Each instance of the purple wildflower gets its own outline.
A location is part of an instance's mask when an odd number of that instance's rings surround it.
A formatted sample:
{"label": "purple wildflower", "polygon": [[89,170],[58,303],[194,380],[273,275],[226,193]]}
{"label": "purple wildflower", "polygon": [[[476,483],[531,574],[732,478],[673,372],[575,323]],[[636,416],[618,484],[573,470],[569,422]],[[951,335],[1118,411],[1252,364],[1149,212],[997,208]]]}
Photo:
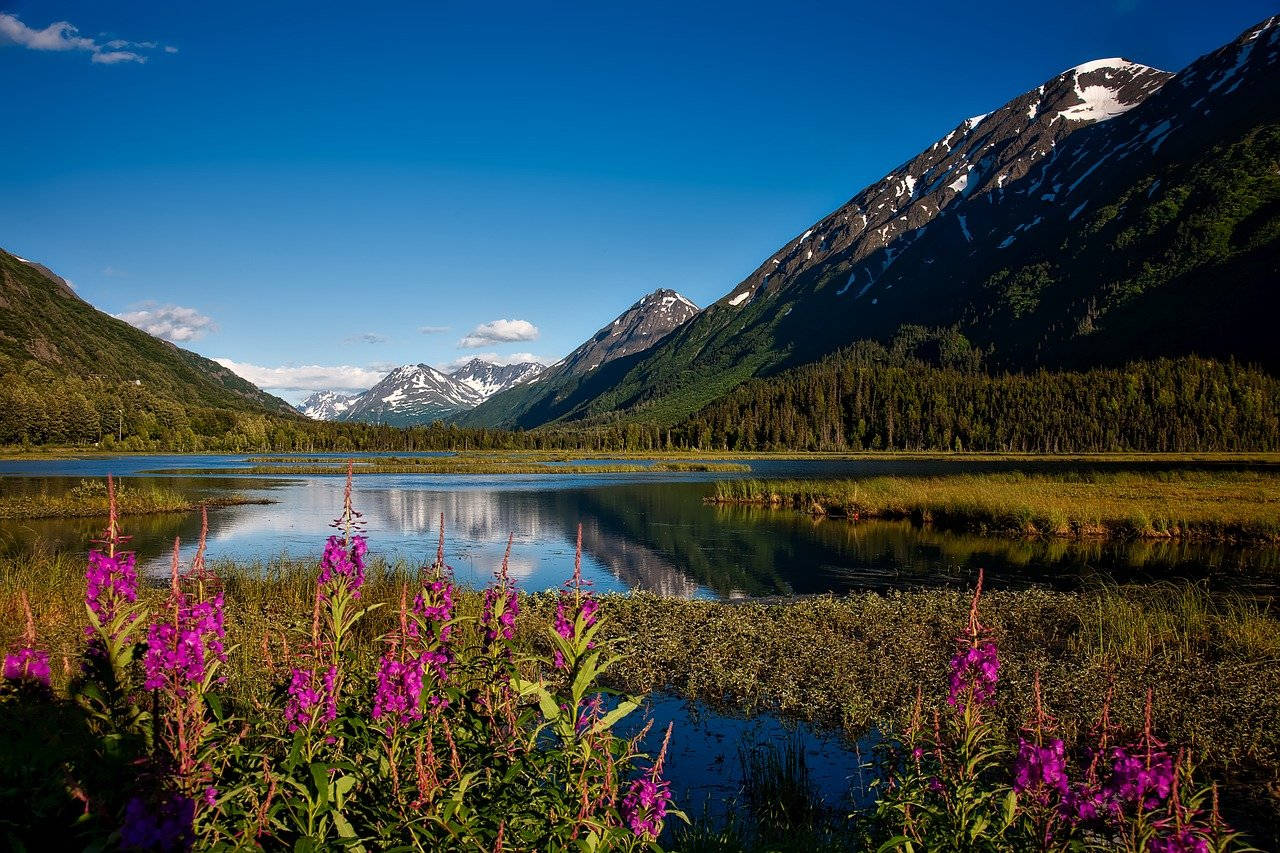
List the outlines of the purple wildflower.
{"label": "purple wildflower", "polygon": [[337,669],[331,665],[320,676],[317,684],[317,671],[293,668],[284,712],[289,732],[295,732],[301,728],[308,728],[317,724],[323,726],[337,718],[337,700],[336,689]]}
{"label": "purple wildflower", "polygon": [[1210,853],[1211,848],[1208,841],[1192,828],[1186,827],[1167,837],[1150,839],[1149,848],[1152,853]]}
{"label": "purple wildflower", "polygon": [[126,849],[159,850],[166,851],[191,850],[194,844],[192,825],[194,818],[195,804],[193,800],[180,794],[175,794],[161,803],[153,803],[141,797],[133,797],[126,806],[125,819],[120,831],[121,845]]}
{"label": "purple wildflower", "polygon": [[950,663],[951,673],[948,703],[954,707],[965,707],[970,700],[978,706],[992,704],[999,670],[999,660],[995,643],[988,641],[964,648],[953,657]]}
{"label": "purple wildflower", "polygon": [[385,655],[380,662],[372,715],[375,720],[390,717],[385,730],[390,735],[396,723],[405,724],[422,718],[421,697],[423,689],[424,661],[418,658],[398,659],[392,655]]}
{"label": "purple wildflower", "polygon": [[655,841],[661,831],[670,801],[669,782],[645,776],[635,780],[631,783],[620,805],[620,813],[625,824],[637,837]]}
{"label": "purple wildflower", "polygon": [[161,621],[151,624],[148,633],[148,648],[144,661],[146,676],[145,686],[149,689],[160,689],[171,683],[178,695],[185,695],[186,688],[202,684],[211,660],[226,661],[223,641],[225,637],[223,594],[219,591],[212,599],[202,602],[189,602],[179,592],[172,621]]}
{"label": "purple wildflower", "polygon": [[1171,794],[1174,781],[1174,768],[1172,759],[1164,751],[1152,751],[1147,756],[1131,755],[1122,748],[1114,748],[1110,754],[1113,775],[1108,785],[1108,794],[1118,801],[1136,804],[1145,809],[1155,809]]}
{"label": "purple wildflower", "polygon": [[1015,771],[1014,790],[1019,793],[1028,792],[1041,801],[1046,800],[1051,792],[1056,792],[1059,797],[1067,796],[1069,785],[1066,770],[1063,740],[1055,739],[1048,745],[1038,745],[1020,738],[1018,755],[1015,761]]}
{"label": "purple wildflower", "polygon": [[37,683],[47,687],[50,682],[49,651],[25,647],[4,657],[3,676],[6,680],[18,682],[28,681]]}
{"label": "purple wildflower", "polygon": [[[121,603],[135,603],[138,583],[135,565],[135,556],[133,552],[121,552],[112,557],[94,549],[90,554],[86,571],[86,604],[96,617],[99,623],[105,625],[114,620]],[[86,627],[86,636],[93,636],[93,628]]]}
{"label": "purple wildflower", "polygon": [[343,539],[335,535],[328,537],[322,558],[320,570],[317,580],[319,586],[326,589],[326,599],[329,592],[327,588],[331,586],[343,588],[354,598],[359,598],[359,591],[365,580],[364,565],[364,557],[367,552],[367,545],[364,535],[352,535],[349,550]]}
{"label": "purple wildflower", "polygon": [[514,625],[519,612],[519,603],[515,589],[503,586],[499,587],[492,586],[485,589],[484,593],[481,622],[486,643],[492,644],[500,637],[506,641],[514,637],[515,630]]}

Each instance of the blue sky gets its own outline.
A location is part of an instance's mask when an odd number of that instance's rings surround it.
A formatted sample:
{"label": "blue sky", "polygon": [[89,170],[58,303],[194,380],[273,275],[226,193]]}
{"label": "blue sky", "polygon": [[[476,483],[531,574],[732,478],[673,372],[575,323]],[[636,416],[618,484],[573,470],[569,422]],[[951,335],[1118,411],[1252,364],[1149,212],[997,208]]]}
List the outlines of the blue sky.
{"label": "blue sky", "polygon": [[0,3],[0,74],[7,104],[0,140],[0,247],[50,265],[100,309],[124,315],[207,356],[231,359],[251,378],[296,401],[305,388],[360,386],[392,364],[423,361],[440,366],[473,355],[560,357],[647,291],[671,286],[703,305],[722,296],[788,239],[970,115],[984,113],[1081,61],[1116,55],[1173,71],[1277,10],[1269,3],[1116,1],[1103,3],[507,3],[243,4],[55,2]]}

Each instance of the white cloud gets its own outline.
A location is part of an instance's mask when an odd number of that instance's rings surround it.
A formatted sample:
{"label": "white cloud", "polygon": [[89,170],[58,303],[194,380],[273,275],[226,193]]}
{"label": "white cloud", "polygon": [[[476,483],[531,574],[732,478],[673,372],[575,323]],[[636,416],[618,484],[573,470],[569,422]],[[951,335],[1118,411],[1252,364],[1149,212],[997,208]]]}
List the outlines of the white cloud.
{"label": "white cloud", "polygon": [[435,365],[437,369],[447,373],[454,371],[465,365],[473,359],[479,359],[500,366],[532,362],[547,365],[552,363],[553,359],[527,352],[522,352],[505,355],[500,355],[494,352],[485,352],[483,353],[474,353],[462,356],[448,363]]}
{"label": "white cloud", "polygon": [[[29,27],[11,13],[0,13],[0,44],[9,43],[40,51],[83,51],[91,54],[91,61],[96,64],[147,63],[147,56],[138,51],[158,49],[159,45],[154,41],[137,42],[120,39],[113,39],[101,44],[94,39],[80,35],[78,28],[66,21],[57,21],[40,30]],[[166,47],[165,52],[173,53],[177,50]]]}
{"label": "white cloud", "polygon": [[176,342],[184,342],[198,339],[208,332],[218,330],[215,322],[209,317],[192,308],[168,304],[162,305],[150,302],[140,304],[136,309],[113,316],[157,337]]}
{"label": "white cloud", "polygon": [[498,319],[477,326],[457,343],[460,348],[476,348],[500,343],[535,340],[539,335],[539,329],[530,322],[520,319]]}
{"label": "white cloud", "polygon": [[126,278],[130,276],[126,271],[107,265],[101,272],[102,276],[113,278]]}
{"label": "white cloud", "polygon": [[327,366],[323,365],[278,366],[274,367],[237,362],[225,357],[212,359],[219,364],[263,389],[284,390],[335,390],[354,391],[368,389],[382,379],[386,371],[365,367],[346,365]]}
{"label": "white cloud", "polygon": [[450,326],[432,326],[431,325],[418,327],[421,334],[428,335],[444,333],[450,330]]}
{"label": "white cloud", "polygon": [[344,343],[363,343],[373,345],[385,343],[390,339],[386,336],[378,333],[368,332],[360,334],[352,335],[344,339]]}

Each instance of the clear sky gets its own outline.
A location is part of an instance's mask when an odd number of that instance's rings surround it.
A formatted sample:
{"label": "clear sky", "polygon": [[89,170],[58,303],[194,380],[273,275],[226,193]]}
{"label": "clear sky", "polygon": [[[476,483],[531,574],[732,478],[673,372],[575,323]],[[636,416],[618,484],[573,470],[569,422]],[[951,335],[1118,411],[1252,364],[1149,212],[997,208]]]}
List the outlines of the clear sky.
{"label": "clear sky", "polygon": [[423,361],[440,366],[473,355],[560,357],[649,290],[671,286],[702,305],[721,297],[787,240],[970,115],[984,113],[1077,63],[1115,55],[1174,71],[1277,10],[1272,2],[1180,2],[860,3],[462,3],[153,3],[54,1],[0,3],[0,77],[6,102],[0,132],[0,248],[43,262],[72,281],[87,300],[211,357],[230,359],[254,380],[294,400],[313,387],[365,387],[390,365]]}

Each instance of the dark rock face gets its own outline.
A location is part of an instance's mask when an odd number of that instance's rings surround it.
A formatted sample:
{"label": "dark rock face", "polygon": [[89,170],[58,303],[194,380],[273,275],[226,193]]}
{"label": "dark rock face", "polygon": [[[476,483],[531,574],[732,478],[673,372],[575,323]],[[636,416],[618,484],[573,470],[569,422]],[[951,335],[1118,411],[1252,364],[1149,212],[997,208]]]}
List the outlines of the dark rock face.
{"label": "dark rock face", "polygon": [[695,304],[674,290],[658,289],[642,298],[572,352],[569,356],[549,368],[549,375],[572,375],[586,373],[610,361],[648,349],[676,328],[697,314],[699,310]]}

